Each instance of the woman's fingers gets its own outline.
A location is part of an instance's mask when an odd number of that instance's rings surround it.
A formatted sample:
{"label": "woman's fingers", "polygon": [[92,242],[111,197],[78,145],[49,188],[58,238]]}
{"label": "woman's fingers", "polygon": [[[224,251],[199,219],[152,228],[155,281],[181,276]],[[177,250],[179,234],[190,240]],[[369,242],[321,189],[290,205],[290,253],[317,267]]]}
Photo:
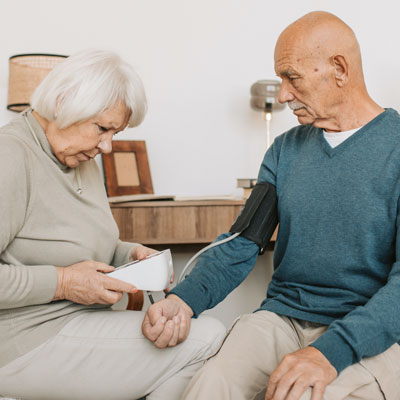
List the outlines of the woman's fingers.
{"label": "woman's fingers", "polygon": [[114,270],[114,267],[103,263],[88,260],[62,268],[62,287],[59,293],[63,293],[63,298],[81,304],[114,304],[119,301],[122,296],[122,292],[135,293],[138,291],[136,287],[129,283],[107,276],[106,273]]}
{"label": "woman's fingers", "polygon": [[149,256],[150,255],[158,253],[158,251],[148,247],[144,246],[138,246],[134,248],[131,253],[131,259],[134,260],[141,260]]}

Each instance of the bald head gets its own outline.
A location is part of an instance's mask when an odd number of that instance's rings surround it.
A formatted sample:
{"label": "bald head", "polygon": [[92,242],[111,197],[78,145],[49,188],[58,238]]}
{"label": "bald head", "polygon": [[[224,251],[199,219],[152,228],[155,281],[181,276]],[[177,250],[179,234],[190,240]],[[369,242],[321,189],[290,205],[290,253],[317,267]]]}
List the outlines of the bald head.
{"label": "bald head", "polygon": [[349,83],[354,84],[363,84],[363,79],[361,57],[359,45],[354,33],[351,28],[340,19],[334,15],[327,12],[316,11],[305,15],[287,27],[281,34],[277,42],[275,50],[275,57],[283,55],[288,52],[296,53],[302,59],[313,59],[317,61],[327,61],[333,63],[335,56],[343,56],[349,68]]}
{"label": "bald head", "polygon": [[328,40],[328,44],[337,48],[341,48],[341,44],[354,46],[358,46],[356,38],[352,29],[339,18],[331,13],[320,11],[314,11],[303,16],[291,24],[282,32],[281,37],[282,37],[288,34],[296,34],[308,41],[316,43],[321,39]]}
{"label": "bald head", "polygon": [[382,110],[368,95],[364,81],[359,45],[352,29],[337,17],[329,13],[317,11],[307,14],[288,26],[279,36],[275,49],[275,66],[276,74],[283,79],[278,99],[282,103],[287,102],[301,124],[311,124],[329,131],[340,131],[352,129],[361,126],[364,122],[369,120]]}

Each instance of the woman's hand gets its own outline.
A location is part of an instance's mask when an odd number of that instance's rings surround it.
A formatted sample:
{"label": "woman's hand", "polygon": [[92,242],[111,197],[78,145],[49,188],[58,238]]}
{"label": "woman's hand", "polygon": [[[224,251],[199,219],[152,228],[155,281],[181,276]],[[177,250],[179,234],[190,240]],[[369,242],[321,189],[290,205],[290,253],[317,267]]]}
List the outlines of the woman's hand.
{"label": "woman's hand", "polygon": [[[141,260],[149,256],[150,255],[158,253],[158,251],[148,247],[140,245],[136,247],[132,250],[130,258],[132,261],[137,260]],[[174,273],[173,271],[170,282],[172,284],[174,281]],[[166,293],[171,289],[167,288],[163,291]]]}
{"label": "woman's hand", "polygon": [[158,253],[158,251],[151,248],[145,246],[139,245],[134,248],[131,253],[130,258],[133,261],[137,260],[141,260],[149,256],[150,255]]}
{"label": "woman's hand", "polygon": [[108,276],[104,273],[112,272],[115,268],[106,264],[94,261],[85,261],[66,267],[57,267],[58,277],[58,282],[56,292],[53,301],[65,299],[77,303],[86,305],[93,304],[116,304],[121,298],[123,292],[134,293],[138,291],[135,286]]}

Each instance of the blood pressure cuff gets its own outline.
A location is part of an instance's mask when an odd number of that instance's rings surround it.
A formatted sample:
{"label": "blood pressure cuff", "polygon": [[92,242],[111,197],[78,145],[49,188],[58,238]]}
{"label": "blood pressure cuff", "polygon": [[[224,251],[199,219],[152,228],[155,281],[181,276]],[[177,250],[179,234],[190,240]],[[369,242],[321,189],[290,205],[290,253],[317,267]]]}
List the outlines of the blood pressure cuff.
{"label": "blood pressure cuff", "polygon": [[260,249],[260,254],[263,253],[278,223],[277,198],[275,186],[266,182],[261,182],[256,184],[244,206],[233,225],[230,229],[229,233],[236,233],[240,232],[240,235],[256,243]]}

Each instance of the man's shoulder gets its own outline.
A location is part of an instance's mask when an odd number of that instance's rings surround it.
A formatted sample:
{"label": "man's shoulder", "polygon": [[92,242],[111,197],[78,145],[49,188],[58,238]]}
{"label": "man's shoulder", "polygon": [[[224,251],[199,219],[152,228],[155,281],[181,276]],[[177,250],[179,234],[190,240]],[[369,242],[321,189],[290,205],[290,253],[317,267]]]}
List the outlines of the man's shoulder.
{"label": "man's shoulder", "polygon": [[385,112],[381,115],[384,115],[390,118],[396,119],[396,120],[400,121],[400,115],[398,111],[396,109],[392,108],[388,107],[390,108],[385,108]]}
{"label": "man's shoulder", "polygon": [[368,140],[376,144],[374,145],[386,146],[389,148],[395,146],[397,149],[400,142],[400,116],[397,110],[391,108],[387,108],[384,112],[380,114],[367,124],[363,128],[363,132],[366,132]]}
{"label": "man's shoulder", "polygon": [[400,126],[400,115],[397,110],[396,110],[392,108],[387,108],[384,113],[381,114],[377,119],[377,124],[384,124],[386,129],[387,128],[393,127],[396,133],[400,133],[398,130]]}

